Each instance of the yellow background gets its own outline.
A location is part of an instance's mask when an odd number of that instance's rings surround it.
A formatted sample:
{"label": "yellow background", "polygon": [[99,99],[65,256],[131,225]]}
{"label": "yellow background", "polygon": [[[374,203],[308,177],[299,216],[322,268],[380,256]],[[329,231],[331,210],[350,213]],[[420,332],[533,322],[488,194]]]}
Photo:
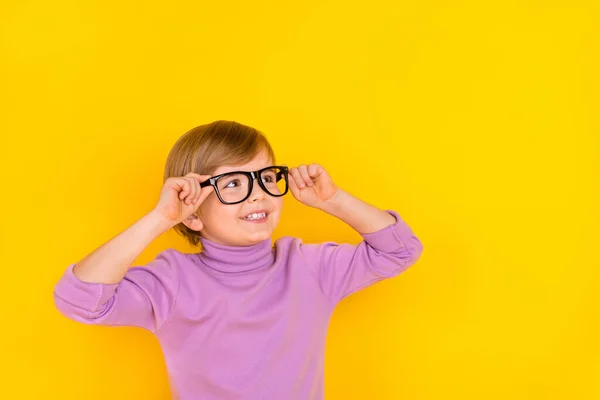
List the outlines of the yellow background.
{"label": "yellow background", "polygon": [[[344,299],[334,314],[328,335],[325,379],[326,399],[600,399],[600,279],[599,275],[600,133],[600,7],[597,1],[506,1],[350,2],[346,1],[128,2],[22,1],[3,1],[0,6],[0,112],[2,191],[1,252],[2,353],[0,399],[169,399],[165,364],[156,338],[141,329],[86,326],[63,318],[53,306],[52,288],[70,262],[77,261],[148,212],[157,202],[166,155],[177,138],[190,128],[219,119],[237,120],[267,133],[281,162],[291,165],[314,162],[324,164],[338,185],[378,207],[398,210],[425,245],[420,261],[399,277],[375,285]],[[358,242],[359,236],[339,220],[299,204],[289,195],[275,238],[289,234],[310,241]],[[147,263],[162,249],[194,250],[171,230],[152,243],[135,263]]]}

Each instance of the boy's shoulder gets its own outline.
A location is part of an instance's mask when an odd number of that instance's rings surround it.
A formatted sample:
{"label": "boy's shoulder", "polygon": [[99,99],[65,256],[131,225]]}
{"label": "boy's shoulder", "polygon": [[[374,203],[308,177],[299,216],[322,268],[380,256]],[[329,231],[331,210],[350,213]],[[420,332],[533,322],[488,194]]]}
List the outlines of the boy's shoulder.
{"label": "boy's shoulder", "polygon": [[314,246],[318,246],[334,244],[340,244],[346,242],[338,242],[330,240],[322,241],[321,242],[308,240],[299,237],[289,236],[283,236],[274,241],[275,245],[293,245]]}
{"label": "boy's shoulder", "polygon": [[303,239],[299,237],[289,236],[284,236],[279,238],[274,242],[274,246],[278,249],[295,250],[295,251],[304,252],[308,251],[310,252],[325,247],[336,246],[340,244],[333,241],[315,242]]}
{"label": "boy's shoulder", "polygon": [[168,269],[172,269],[176,270],[181,266],[189,263],[193,263],[193,258],[197,255],[194,253],[190,253],[178,250],[174,248],[167,248],[160,251],[155,255],[154,259],[147,264],[147,266],[155,268]]}
{"label": "boy's shoulder", "polygon": [[303,239],[299,237],[289,236],[282,236],[274,241],[274,246],[278,248],[287,247],[297,247],[304,244],[304,243]]}

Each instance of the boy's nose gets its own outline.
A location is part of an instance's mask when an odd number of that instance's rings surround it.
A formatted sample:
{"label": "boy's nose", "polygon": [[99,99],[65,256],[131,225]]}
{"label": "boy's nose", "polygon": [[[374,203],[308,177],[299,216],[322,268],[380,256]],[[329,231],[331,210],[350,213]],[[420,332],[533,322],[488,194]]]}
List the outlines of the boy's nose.
{"label": "boy's nose", "polygon": [[254,183],[251,194],[249,198],[250,201],[260,200],[266,198],[266,194],[267,195],[258,183],[254,182]]}

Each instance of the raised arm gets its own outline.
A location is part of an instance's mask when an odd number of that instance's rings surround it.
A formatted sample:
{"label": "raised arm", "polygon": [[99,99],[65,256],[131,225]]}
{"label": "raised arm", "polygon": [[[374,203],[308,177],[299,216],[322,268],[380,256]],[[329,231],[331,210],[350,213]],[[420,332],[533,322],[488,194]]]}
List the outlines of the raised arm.
{"label": "raised arm", "polygon": [[325,169],[317,163],[290,169],[290,188],[295,198],[304,204],[321,210],[344,221],[358,232],[364,239],[359,245],[341,244],[330,242],[319,244],[299,244],[298,249],[303,255],[309,268],[313,273],[326,296],[334,303],[354,292],[378,281],[397,275],[416,262],[423,252],[423,244],[396,211],[382,210],[364,201],[337,187]]}
{"label": "raised arm", "polygon": [[185,176],[168,178],[163,186],[158,204],[154,209],[128,228],[86,256],[79,262],[69,265],[54,289],[54,297],[55,305],[62,314],[80,322],[110,325],[129,325],[143,327],[154,332],[158,331],[167,319],[176,301],[179,285],[177,252],[164,250],[150,265],[130,267],[132,263],[153,240],[167,230],[193,215],[203,201],[212,192],[212,188],[200,189],[200,183],[206,176],[190,173]]}

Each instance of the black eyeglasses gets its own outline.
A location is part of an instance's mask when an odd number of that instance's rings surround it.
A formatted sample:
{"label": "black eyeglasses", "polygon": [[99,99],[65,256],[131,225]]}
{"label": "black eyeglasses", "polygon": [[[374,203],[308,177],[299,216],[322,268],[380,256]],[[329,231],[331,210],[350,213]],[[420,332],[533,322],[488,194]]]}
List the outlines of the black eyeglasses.
{"label": "black eyeglasses", "polygon": [[241,171],[234,171],[214,176],[205,181],[200,184],[201,188],[212,185],[220,201],[224,204],[237,204],[246,200],[252,192],[254,179],[259,177],[258,182],[259,186],[268,194],[275,197],[279,197],[285,195],[288,191],[289,184],[288,181],[288,167],[282,166],[270,166],[253,172]]}

